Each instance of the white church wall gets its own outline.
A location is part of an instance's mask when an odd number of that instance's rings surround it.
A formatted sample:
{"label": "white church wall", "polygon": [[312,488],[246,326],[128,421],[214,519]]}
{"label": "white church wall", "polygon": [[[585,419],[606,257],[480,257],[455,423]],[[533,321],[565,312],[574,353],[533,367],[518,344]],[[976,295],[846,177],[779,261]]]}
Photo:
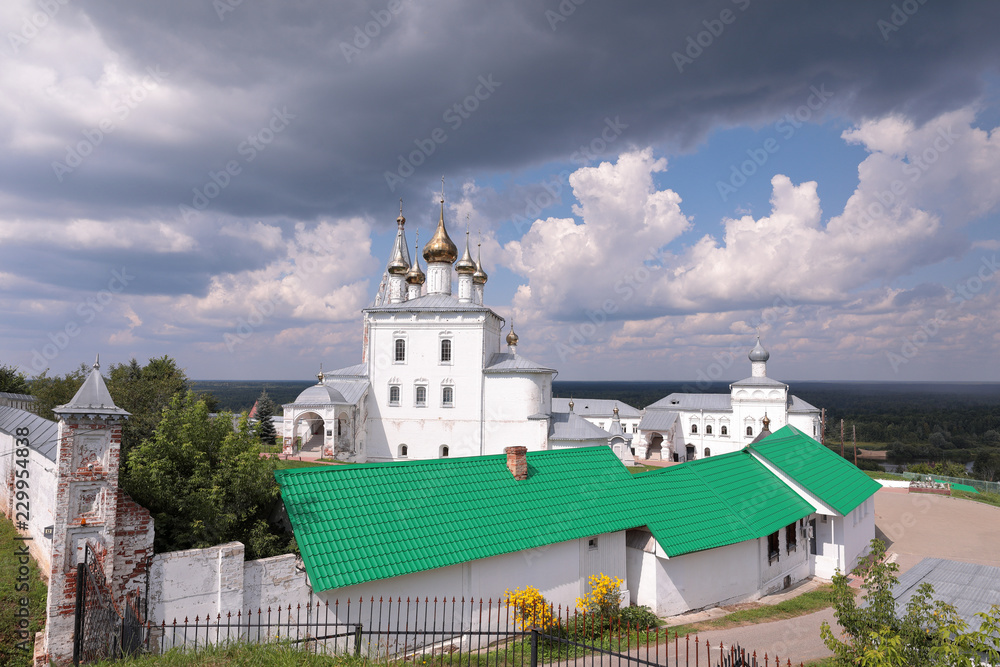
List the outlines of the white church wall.
{"label": "white church wall", "polygon": [[[28,515],[28,533],[32,539],[26,542],[31,554],[39,564],[41,572],[50,571],[51,539],[44,536],[44,528],[54,525],[54,504],[56,496],[55,463],[49,460],[32,447],[28,446],[28,457],[18,456],[19,451],[25,448],[16,444],[16,435],[0,431],[0,479],[3,483],[3,491],[0,495],[0,509],[12,521],[23,520],[24,515],[18,516],[19,511]],[[17,498],[19,490],[27,493],[27,500]],[[23,468],[18,462],[24,460],[28,461]],[[22,482],[22,488],[18,488],[18,482]],[[30,432],[26,437],[31,440]]]}
{"label": "white church wall", "polygon": [[546,374],[492,374],[485,377],[484,384],[486,413],[484,428],[484,454],[500,454],[508,446],[525,446],[530,452],[545,449],[548,435],[548,421],[543,419],[529,420],[528,416],[542,412],[547,396],[551,396],[551,389],[546,394]]}

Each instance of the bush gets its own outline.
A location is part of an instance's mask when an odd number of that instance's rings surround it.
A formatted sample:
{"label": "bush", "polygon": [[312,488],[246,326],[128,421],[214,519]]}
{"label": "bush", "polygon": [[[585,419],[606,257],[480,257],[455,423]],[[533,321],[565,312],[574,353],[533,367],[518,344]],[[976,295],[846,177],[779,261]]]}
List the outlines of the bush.
{"label": "bush", "polygon": [[522,591],[519,587],[513,592],[507,590],[505,595],[509,611],[513,615],[516,625],[520,625],[522,630],[534,627],[546,629],[552,626],[555,622],[550,605],[536,588],[529,586]]}
{"label": "bush", "polygon": [[616,618],[620,610],[622,580],[618,578],[612,578],[602,574],[589,576],[589,583],[591,591],[582,598],[577,598],[577,607],[589,614],[593,614],[605,619]]}
{"label": "bush", "polygon": [[620,619],[622,624],[627,626],[631,629],[639,631],[647,630],[658,626],[659,620],[657,616],[646,606],[630,606],[620,610]]}

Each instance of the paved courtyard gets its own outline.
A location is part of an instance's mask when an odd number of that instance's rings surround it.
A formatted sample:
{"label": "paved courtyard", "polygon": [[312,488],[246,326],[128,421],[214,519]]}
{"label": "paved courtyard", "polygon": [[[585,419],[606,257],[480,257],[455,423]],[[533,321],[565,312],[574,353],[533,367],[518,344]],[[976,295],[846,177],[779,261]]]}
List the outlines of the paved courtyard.
{"label": "paved courtyard", "polygon": [[[912,567],[924,557],[935,557],[989,565],[1000,565],[1000,508],[965,500],[927,494],[909,494],[903,490],[883,489],[875,495],[875,512],[877,536],[886,541],[890,552],[896,553],[901,572]],[[766,651],[771,657],[776,651],[783,661],[788,657],[796,663],[815,660],[832,654],[819,639],[822,620],[835,625],[832,608],[797,618],[725,630],[703,632],[700,637],[716,645],[721,642],[727,645],[734,643],[753,648],[759,655]]]}

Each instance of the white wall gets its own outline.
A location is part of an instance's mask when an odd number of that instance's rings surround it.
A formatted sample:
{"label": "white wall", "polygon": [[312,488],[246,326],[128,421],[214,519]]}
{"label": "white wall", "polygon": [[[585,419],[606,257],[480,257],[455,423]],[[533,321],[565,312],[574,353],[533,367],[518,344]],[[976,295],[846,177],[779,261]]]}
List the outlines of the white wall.
{"label": "white wall", "polygon": [[[0,481],[4,487],[0,495],[0,510],[14,522],[18,519],[17,512],[23,512],[25,508],[16,497],[17,491],[22,490],[28,492],[28,532],[33,539],[27,542],[28,549],[40,566],[40,571],[46,573],[50,572],[51,548],[51,538],[44,538],[44,528],[54,524],[54,503],[56,495],[55,470],[56,464],[46,458],[33,448],[29,447],[27,468],[23,468],[16,462],[21,459],[16,456],[15,436],[0,431]],[[16,483],[20,480],[27,480],[27,487],[19,490]],[[27,470],[28,474],[24,476],[23,470]]]}

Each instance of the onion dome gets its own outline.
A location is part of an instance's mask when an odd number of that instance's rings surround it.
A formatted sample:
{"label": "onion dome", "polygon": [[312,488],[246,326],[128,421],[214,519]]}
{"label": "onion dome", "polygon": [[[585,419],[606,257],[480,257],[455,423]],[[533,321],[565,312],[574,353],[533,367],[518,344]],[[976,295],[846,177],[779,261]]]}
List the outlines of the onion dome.
{"label": "onion dome", "polygon": [[391,257],[386,269],[390,275],[405,275],[410,268],[410,264],[408,250],[406,246],[404,230],[405,218],[402,214],[402,201],[400,207],[400,213],[397,219],[397,233]]}
{"label": "onion dome", "polygon": [[764,430],[769,430],[769,426],[771,422],[772,421],[768,418],[766,412],[765,414],[762,421]]}
{"label": "onion dome", "polygon": [[405,277],[407,283],[411,285],[422,285],[425,281],[425,275],[419,266],[419,258],[418,251],[419,243],[417,238],[415,245],[415,259]]}
{"label": "onion dome", "polygon": [[508,346],[517,346],[519,338],[515,332],[513,328],[513,321],[512,321],[510,330],[506,337],[506,342]]}
{"label": "onion dome", "polygon": [[751,362],[766,362],[769,358],[769,354],[762,346],[758,337],[755,347],[750,352],[748,356]]}
{"label": "onion dome", "polygon": [[458,274],[474,274],[477,268],[476,263],[472,260],[469,245],[469,232],[467,231],[466,247],[462,256],[455,264],[455,269]]}
{"label": "onion dome", "polygon": [[572,398],[570,398],[570,400],[568,404],[569,411],[573,413],[574,409],[575,404]]}
{"label": "onion dome", "polygon": [[483,285],[487,282],[488,276],[482,267],[481,256],[481,243],[477,243],[477,258],[475,271],[473,274],[473,284]]}
{"label": "onion dome", "polygon": [[458,257],[458,252],[457,247],[449,237],[445,227],[444,218],[444,200],[442,196],[441,203],[441,210],[439,222],[434,234],[430,240],[425,246],[423,252],[423,257],[429,264],[435,262],[441,262],[454,263]]}

